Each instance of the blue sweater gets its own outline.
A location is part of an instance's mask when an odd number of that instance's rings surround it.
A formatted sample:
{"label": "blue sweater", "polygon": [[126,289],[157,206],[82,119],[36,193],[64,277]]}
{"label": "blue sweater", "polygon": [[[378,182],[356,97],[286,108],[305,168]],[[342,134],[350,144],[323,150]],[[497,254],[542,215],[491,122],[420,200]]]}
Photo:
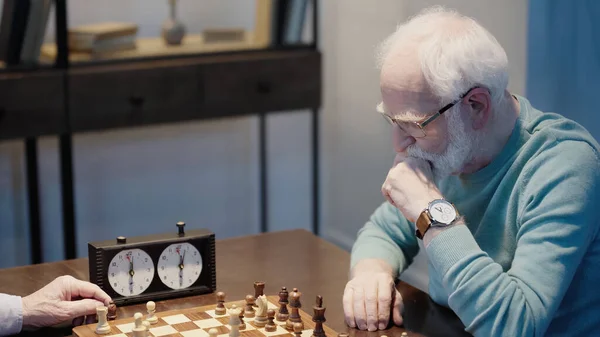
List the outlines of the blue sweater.
{"label": "blue sweater", "polygon": [[[445,230],[435,237],[426,248],[429,273],[429,294],[435,302],[451,308],[465,325],[467,331],[476,336],[600,336],[600,243],[598,233],[600,214],[600,178],[599,145],[583,127],[557,114],[539,112],[525,98],[516,96],[520,103],[520,115],[505,147],[490,165],[473,174],[448,177],[437,184],[446,199],[454,203],[465,219],[466,225],[457,225]],[[379,207],[360,231],[352,250],[351,265],[364,258],[382,258],[394,268],[396,277],[406,269],[420,249],[411,224],[387,202]]]}

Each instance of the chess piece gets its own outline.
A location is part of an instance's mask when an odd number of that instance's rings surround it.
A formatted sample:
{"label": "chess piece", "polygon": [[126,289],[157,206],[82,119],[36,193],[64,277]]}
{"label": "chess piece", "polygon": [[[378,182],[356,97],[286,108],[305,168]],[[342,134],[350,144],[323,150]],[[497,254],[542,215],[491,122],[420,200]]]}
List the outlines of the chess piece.
{"label": "chess piece", "polygon": [[275,332],[277,327],[274,321],[275,316],[275,312],[273,309],[269,309],[267,312],[268,321],[265,326],[265,331],[270,332]]}
{"label": "chess piece", "polygon": [[293,329],[295,336],[296,337],[301,337],[303,328],[303,324],[301,323],[294,323],[293,325]]}
{"label": "chess piece", "polygon": [[287,309],[288,299],[289,294],[286,288],[287,287],[282,287],[282,289],[279,293],[279,301],[280,307],[276,317],[277,321],[283,322],[287,321],[289,317],[289,313]]}
{"label": "chess piece", "polygon": [[155,309],[156,307],[155,302],[152,301],[148,301],[146,306],[147,308],[147,316],[146,320],[151,324],[155,324],[158,323],[158,318],[155,314]]}
{"label": "chess piece", "polygon": [[215,314],[218,315],[225,315],[226,313],[226,309],[224,305],[225,299],[225,293],[220,291],[221,292],[217,292],[216,296],[217,298],[217,306],[215,310]]}
{"label": "chess piece", "polygon": [[117,308],[114,302],[113,301],[109,302],[109,303],[107,315],[107,319],[110,321],[111,320],[115,320],[117,317]]}
{"label": "chess piece", "polygon": [[246,323],[244,321],[244,313],[245,311],[243,307],[239,309],[239,317],[238,315],[240,322],[239,329],[241,330],[245,330],[246,328]]}
{"label": "chess piece", "polygon": [[218,330],[215,328],[210,328],[208,332],[209,333],[209,337],[217,337],[218,335]]}
{"label": "chess piece", "polygon": [[[255,282],[254,281],[254,286],[255,292],[254,296],[257,300],[261,295],[264,295],[264,292],[265,282],[259,281]],[[256,305],[255,306],[256,308]]]}
{"label": "chess piece", "polygon": [[143,314],[139,312],[138,312],[134,314],[134,328],[132,329],[133,337],[147,337],[147,329],[145,325],[144,327],[143,320]]}
{"label": "chess piece", "polygon": [[246,298],[246,307],[244,316],[247,318],[251,318],[255,316],[255,312],[254,307],[255,297],[251,295],[247,295]]}
{"label": "chess piece", "polygon": [[257,327],[263,327],[266,325],[267,321],[267,317],[268,303],[266,298],[265,295],[260,295],[256,300],[257,307],[255,320],[254,322]]}
{"label": "chess piece", "polygon": [[97,334],[106,334],[110,333],[111,329],[110,325],[108,324],[107,319],[108,308],[104,306],[99,306],[101,307],[97,307],[97,316],[98,322],[95,330]]}
{"label": "chess piece", "polygon": [[299,312],[300,307],[301,309],[301,292],[299,292],[297,288],[293,288],[293,290],[290,295],[290,299],[289,304],[291,308],[291,312],[287,321],[286,322],[286,329],[292,331],[294,328],[294,323],[298,323],[303,324]]}
{"label": "chess piece", "polygon": [[[338,333],[338,335],[336,336],[341,337],[349,337],[349,334],[346,332],[341,332],[343,333]],[[380,337],[382,337],[381,335]]]}
{"label": "chess piece", "polygon": [[239,316],[242,309],[243,308],[238,308],[234,303],[229,310],[230,318],[229,322],[230,328],[229,336],[232,337],[238,337],[240,336],[239,327],[240,323]]}
{"label": "chess piece", "polygon": [[402,332],[401,337],[408,337],[408,333],[406,332]]}
{"label": "chess piece", "polygon": [[149,321],[145,320],[144,319],[143,323],[142,323],[146,330],[145,336],[148,337],[149,335],[150,328],[151,324]]}
{"label": "chess piece", "polygon": [[321,295],[316,296],[316,303],[313,308],[314,312],[312,320],[315,322],[315,327],[313,330],[313,337],[327,337],[323,328],[323,323],[326,322],[325,316],[324,316],[326,309],[323,305],[323,300]]}

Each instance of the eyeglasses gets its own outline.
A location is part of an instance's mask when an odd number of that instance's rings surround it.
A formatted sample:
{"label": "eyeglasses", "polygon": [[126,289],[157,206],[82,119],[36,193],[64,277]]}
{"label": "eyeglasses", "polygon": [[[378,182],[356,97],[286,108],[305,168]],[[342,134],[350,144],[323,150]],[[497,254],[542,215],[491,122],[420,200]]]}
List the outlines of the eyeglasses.
{"label": "eyeglasses", "polygon": [[426,137],[425,127],[436,119],[456,104],[463,98],[472,90],[476,88],[474,87],[463,94],[457,99],[443,107],[435,113],[424,120],[420,122],[412,122],[402,121],[392,116],[387,115],[384,111],[381,102],[377,107],[377,111],[391,124],[396,125],[407,134],[415,138],[422,138]]}

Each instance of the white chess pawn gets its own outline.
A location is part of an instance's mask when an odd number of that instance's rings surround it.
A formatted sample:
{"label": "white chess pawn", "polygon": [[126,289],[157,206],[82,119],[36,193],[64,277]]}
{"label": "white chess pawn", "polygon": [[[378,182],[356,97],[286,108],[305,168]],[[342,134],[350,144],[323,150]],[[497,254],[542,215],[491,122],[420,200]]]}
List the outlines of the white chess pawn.
{"label": "white chess pawn", "polygon": [[134,328],[132,329],[133,335],[133,337],[147,337],[147,329],[145,325],[143,323],[143,314],[139,312],[138,312],[134,314]]}
{"label": "white chess pawn", "polygon": [[106,306],[99,306],[101,307],[97,307],[97,315],[98,323],[96,329],[96,333],[99,334],[106,334],[110,333],[111,329],[107,321],[107,317],[108,309]]}
{"label": "white chess pawn", "polygon": [[148,314],[146,320],[151,324],[156,324],[158,321],[158,317],[155,316],[155,309],[156,307],[155,302],[151,301],[147,302],[147,310]]}
{"label": "white chess pawn", "polygon": [[144,319],[143,324],[144,328],[145,326],[146,332],[145,336],[147,337],[149,336],[149,332],[151,324],[149,321],[145,320]]}
{"label": "white chess pawn", "polygon": [[217,337],[218,335],[218,330],[216,328],[212,328],[207,332],[209,333],[209,337]]}

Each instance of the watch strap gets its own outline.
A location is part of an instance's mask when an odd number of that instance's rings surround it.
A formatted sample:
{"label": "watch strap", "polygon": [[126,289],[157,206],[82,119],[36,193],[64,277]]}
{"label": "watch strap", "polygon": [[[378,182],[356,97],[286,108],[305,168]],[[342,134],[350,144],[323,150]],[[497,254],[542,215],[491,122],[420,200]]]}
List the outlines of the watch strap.
{"label": "watch strap", "polygon": [[432,222],[432,220],[427,209],[425,209],[421,214],[417,220],[416,223],[416,234],[417,238],[422,239],[425,234],[431,226]]}

